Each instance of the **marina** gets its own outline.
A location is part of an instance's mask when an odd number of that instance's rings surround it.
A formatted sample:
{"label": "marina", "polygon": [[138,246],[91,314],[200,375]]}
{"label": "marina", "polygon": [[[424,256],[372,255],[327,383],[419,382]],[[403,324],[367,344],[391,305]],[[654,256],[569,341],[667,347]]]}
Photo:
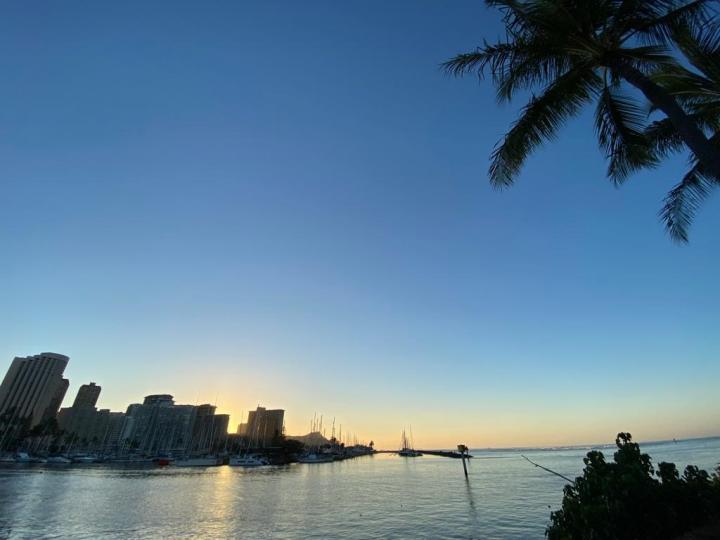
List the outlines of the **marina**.
{"label": "marina", "polygon": [[[295,463],[289,465],[254,467],[161,467],[150,464],[80,464],[57,466],[46,464],[11,464],[0,468],[0,538],[37,538],[57,536],[59,530],[76,538],[271,538],[341,538],[352,540],[422,538],[525,540],[531,538],[543,538],[550,511],[560,505],[564,481],[526,463],[521,454],[571,478],[581,472],[583,457],[590,447],[551,449],[473,449],[468,481],[463,476],[458,461],[428,454],[409,460],[387,452],[319,465]],[[716,465],[720,438],[641,445],[656,461],[674,461],[680,468],[690,463],[709,470]],[[609,455],[614,449],[609,446],[599,448]]]}

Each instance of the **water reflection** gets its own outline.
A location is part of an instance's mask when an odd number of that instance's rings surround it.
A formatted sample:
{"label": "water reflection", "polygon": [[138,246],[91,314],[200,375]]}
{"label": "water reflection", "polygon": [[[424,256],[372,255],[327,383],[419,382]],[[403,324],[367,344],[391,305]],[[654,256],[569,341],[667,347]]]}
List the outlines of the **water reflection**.
{"label": "water reflection", "polygon": [[469,511],[468,514],[471,522],[473,526],[477,529],[479,529],[478,513],[475,502],[473,490],[471,486],[469,478],[465,478],[465,489],[468,502],[468,507]]}
{"label": "water reflection", "polygon": [[[549,515],[548,505],[556,509],[562,496],[562,481],[550,475],[542,475],[512,452],[473,453],[481,457],[502,456],[509,459],[471,460],[467,481],[457,460],[427,457],[408,459],[391,456],[378,456],[331,464],[307,464],[251,469],[216,467],[201,469],[112,468],[107,466],[52,468],[46,467],[0,468],[0,537],[35,538],[57,536],[79,538],[193,538],[343,538],[354,540],[377,538],[542,538]],[[713,466],[720,451],[720,439],[697,447],[689,444],[647,449],[654,457],[677,462],[682,468],[691,459],[704,468]],[[581,470],[583,450],[535,451],[533,459],[570,477]]]}

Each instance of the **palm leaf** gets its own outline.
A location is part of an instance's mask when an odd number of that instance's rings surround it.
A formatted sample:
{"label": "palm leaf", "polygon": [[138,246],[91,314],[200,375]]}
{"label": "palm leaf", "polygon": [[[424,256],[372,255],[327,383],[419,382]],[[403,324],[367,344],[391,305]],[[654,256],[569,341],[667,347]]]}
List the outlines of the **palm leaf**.
{"label": "palm leaf", "polygon": [[591,69],[578,67],[561,76],[548,86],[540,97],[534,97],[523,109],[521,115],[504,138],[495,148],[491,156],[491,165],[489,171],[490,182],[496,187],[501,188],[512,184],[527,157],[545,141],[553,139],[557,131],[567,119],[576,114],[582,106],[590,100],[594,91],[601,85],[601,80]]}
{"label": "palm leaf", "polygon": [[671,120],[667,118],[652,122],[646,129],[644,134],[649,145],[653,148],[653,152],[656,157],[666,157],[671,154],[683,151],[685,147],[684,141],[680,136]]}
{"label": "palm leaf", "polygon": [[517,56],[519,47],[517,43],[500,43],[492,45],[485,43],[483,47],[479,48],[472,52],[459,54],[440,65],[449,73],[456,76],[462,76],[468,73],[477,72],[482,77],[486,68],[490,65],[503,64],[510,61],[513,57]]}
{"label": "palm leaf", "polygon": [[511,99],[517,89],[527,89],[544,82],[559,77],[570,68],[571,62],[567,55],[561,52],[553,52],[551,44],[546,41],[542,43],[527,43],[522,40],[517,40],[512,43],[502,42],[490,45],[485,43],[483,47],[469,53],[461,53],[441,65],[451,75],[461,76],[475,71],[482,80],[489,70],[497,90],[498,101],[506,101]]}
{"label": "palm leaf", "polygon": [[649,45],[648,46],[628,47],[623,47],[618,49],[613,56],[619,60],[629,64],[643,72],[647,73],[677,69],[679,65],[677,61],[673,56],[669,54],[669,50],[665,46]]}
{"label": "palm leaf", "polygon": [[697,211],[703,202],[709,195],[713,188],[718,186],[717,180],[704,174],[699,165],[695,165],[669,193],[664,201],[664,205],[659,215],[661,220],[664,224],[666,230],[673,240],[680,242],[688,242],[689,229]]}
{"label": "palm leaf", "polygon": [[632,99],[614,92],[606,86],[600,94],[596,110],[595,126],[600,146],[605,149],[609,164],[607,174],[615,184],[621,183],[633,172],[641,168],[655,166],[657,162],[647,138],[643,134],[645,123],[646,114]]}
{"label": "palm leaf", "polygon": [[691,64],[707,77],[715,82],[716,85],[720,85],[720,26],[716,25],[709,25],[694,32],[686,27],[681,27],[675,30],[673,37],[676,45]]}
{"label": "palm leaf", "polygon": [[635,16],[629,17],[626,23],[627,28],[640,39],[650,44],[669,44],[672,40],[674,32],[678,27],[686,27],[694,31],[710,23],[714,15],[712,5],[716,0],[654,0],[643,2],[637,10]]}

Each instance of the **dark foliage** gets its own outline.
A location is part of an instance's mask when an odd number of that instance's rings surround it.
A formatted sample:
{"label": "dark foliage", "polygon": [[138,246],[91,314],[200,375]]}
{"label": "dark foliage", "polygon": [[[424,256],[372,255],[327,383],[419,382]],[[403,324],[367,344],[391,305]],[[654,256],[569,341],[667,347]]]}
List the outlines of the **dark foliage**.
{"label": "dark foliage", "polygon": [[[520,115],[492,152],[489,176],[492,186],[503,189],[513,184],[529,156],[547,142],[553,140],[565,123],[591,104],[595,106],[595,127],[598,143],[608,161],[607,177],[618,186],[639,169],[655,167],[670,153],[689,149],[693,160],[691,172],[669,193],[660,216],[673,240],[688,241],[688,228],[701,202],[720,181],[720,153],[715,135],[720,116],[718,104],[720,68],[720,31],[717,0],[485,0],[488,6],[501,10],[506,34],[494,43],[486,42],[475,50],[459,54],[443,65],[454,75],[474,73],[482,78],[489,74],[501,103],[516,97],[529,98]],[[664,115],[656,124],[648,126],[648,112]]]}
{"label": "dark foliage", "polygon": [[584,458],[585,468],[582,476],[577,478],[574,484],[565,485],[561,510],[551,513],[551,522],[546,531],[549,540],[607,540],[620,539],[655,540],[672,539],[694,528],[720,518],[720,479],[717,474],[711,475],[693,466],[688,466],[681,477],[673,463],[660,463],[655,471],[649,455],[641,453],[639,445],[633,442],[629,433],[619,433],[616,439],[617,450],[613,462],[607,462],[602,452],[592,451]]}
{"label": "dark foliage", "polygon": [[293,456],[301,454],[305,449],[305,445],[300,441],[292,439],[289,439],[283,436],[276,437],[275,443],[280,449],[281,447],[283,453],[289,456]]}

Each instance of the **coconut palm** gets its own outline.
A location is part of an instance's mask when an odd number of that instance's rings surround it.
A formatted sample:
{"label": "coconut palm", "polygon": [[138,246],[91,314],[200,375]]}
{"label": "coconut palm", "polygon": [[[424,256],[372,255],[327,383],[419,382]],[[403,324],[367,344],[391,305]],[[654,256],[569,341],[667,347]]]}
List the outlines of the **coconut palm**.
{"label": "coconut palm", "polygon": [[[720,143],[720,28],[706,28],[695,34],[681,28],[674,35],[675,42],[695,71],[682,66],[655,74],[652,79],[662,86],[681,103],[693,120],[705,130],[712,133],[711,141]],[[660,216],[672,238],[687,242],[689,226],[697,209],[713,188],[720,185],[720,180],[709,173],[693,154],[690,159],[691,168],[667,196]],[[662,157],[684,150],[683,142],[669,119],[665,118],[652,123],[645,132],[656,156]]]}
{"label": "coconut palm", "polygon": [[705,175],[720,179],[720,152],[714,140],[707,136],[703,125],[683,107],[683,102],[653,77],[662,72],[678,72],[683,67],[673,55],[673,38],[681,28],[691,35],[697,35],[703,27],[714,24],[713,0],[486,0],[487,5],[501,9],[506,29],[506,38],[494,44],[485,43],[475,51],[458,55],[444,64],[447,70],[457,75],[477,72],[481,77],[489,70],[495,85],[498,101],[509,101],[519,91],[542,89],[539,95],[533,95],[514,124],[493,151],[489,173],[491,184],[502,189],[513,183],[527,157],[545,141],[553,138],[565,121],[578,114],[584,106],[595,103],[595,126],[599,144],[605,150],[609,162],[607,174],[618,185],[638,168],[656,166],[662,155],[645,137],[647,108],[623,88],[628,84],[644,95],[654,109],[663,113],[678,140],[690,149]]}

